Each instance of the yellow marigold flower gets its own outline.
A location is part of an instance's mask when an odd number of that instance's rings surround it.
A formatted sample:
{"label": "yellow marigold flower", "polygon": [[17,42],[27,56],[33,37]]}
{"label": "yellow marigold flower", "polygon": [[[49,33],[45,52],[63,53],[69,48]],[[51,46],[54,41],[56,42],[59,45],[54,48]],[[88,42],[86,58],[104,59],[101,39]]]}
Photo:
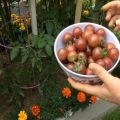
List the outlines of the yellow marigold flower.
{"label": "yellow marigold flower", "polygon": [[72,93],[71,92],[70,88],[66,87],[64,89],[63,87],[62,94],[65,98],[70,98]]}
{"label": "yellow marigold flower", "polygon": [[24,26],[24,23],[19,23],[19,26]]}
{"label": "yellow marigold flower", "polygon": [[29,19],[26,19],[26,23],[29,24],[31,23],[31,18],[27,18]]}
{"label": "yellow marigold flower", "polygon": [[14,17],[16,17],[16,14],[11,14],[12,19]]}
{"label": "yellow marigold flower", "polygon": [[25,31],[25,27],[23,26],[19,28],[21,31]]}
{"label": "yellow marigold flower", "polygon": [[20,19],[18,19],[14,21],[17,23],[20,22]]}
{"label": "yellow marigold flower", "polygon": [[24,111],[20,111],[20,113],[18,115],[18,120],[27,120],[27,113]]}
{"label": "yellow marigold flower", "polygon": [[20,19],[19,19],[12,21],[13,24],[21,22],[20,21]]}
{"label": "yellow marigold flower", "polygon": [[25,27],[24,23],[21,23],[19,24],[19,28],[21,31],[25,31],[26,28]]}
{"label": "yellow marigold flower", "polygon": [[83,14],[84,16],[88,16],[89,15],[89,11],[87,10],[83,10]]}

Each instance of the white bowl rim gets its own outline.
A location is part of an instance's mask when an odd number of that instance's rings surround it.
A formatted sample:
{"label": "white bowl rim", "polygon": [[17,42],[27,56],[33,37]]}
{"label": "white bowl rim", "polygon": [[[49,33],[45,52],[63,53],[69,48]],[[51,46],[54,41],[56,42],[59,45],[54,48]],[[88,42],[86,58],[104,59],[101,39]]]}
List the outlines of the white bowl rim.
{"label": "white bowl rim", "polygon": [[[101,28],[105,29],[105,31],[109,31],[111,35],[115,37],[116,38],[115,41],[117,40],[118,44],[119,42],[119,47],[120,45],[119,40],[117,38],[110,30],[103,26],[95,23],[89,22],[83,22],[79,23],[76,23],[69,26],[62,30],[58,35],[55,41],[54,46],[54,53],[56,58],[58,62],[62,67],[63,68],[70,73],[75,75],[79,77],[88,78],[95,78],[98,76],[94,75],[85,75],[77,73],[76,73],[72,71],[66,67],[65,68],[65,64],[64,66],[63,64],[59,59],[57,55],[56,47],[57,45],[57,41],[59,37],[59,35],[65,31],[67,29],[71,27],[79,25],[77,26],[79,26],[83,24],[84,25],[88,24],[95,25]],[[106,72],[110,72],[115,69],[115,68],[119,62],[120,60],[120,47],[117,49],[119,49],[119,57],[116,62],[111,69],[110,69]]]}

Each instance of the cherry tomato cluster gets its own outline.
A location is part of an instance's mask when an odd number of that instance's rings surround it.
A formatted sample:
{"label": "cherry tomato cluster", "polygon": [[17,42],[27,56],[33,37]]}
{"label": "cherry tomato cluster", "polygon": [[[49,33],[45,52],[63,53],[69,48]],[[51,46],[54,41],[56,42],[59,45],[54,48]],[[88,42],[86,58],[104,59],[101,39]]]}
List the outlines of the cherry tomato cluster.
{"label": "cherry tomato cluster", "polygon": [[80,27],[76,27],[71,31],[73,32],[66,32],[63,37],[63,42],[65,45],[65,47],[58,50],[58,57],[63,64],[69,69],[77,73],[87,75],[92,75],[94,74],[88,67],[90,63],[96,63],[103,67],[107,70],[109,70],[113,65],[118,58],[119,56],[119,51],[115,46],[114,44],[110,42],[106,42],[106,33],[104,29],[102,28],[95,30],[94,26],[90,24],[86,25],[83,31]]}

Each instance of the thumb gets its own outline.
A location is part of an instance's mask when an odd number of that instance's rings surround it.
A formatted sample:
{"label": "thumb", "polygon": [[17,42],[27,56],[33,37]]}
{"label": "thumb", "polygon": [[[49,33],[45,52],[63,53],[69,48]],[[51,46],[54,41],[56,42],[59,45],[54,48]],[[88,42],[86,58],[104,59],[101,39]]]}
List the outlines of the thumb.
{"label": "thumb", "polygon": [[116,25],[120,26],[120,17],[117,21],[116,19]]}

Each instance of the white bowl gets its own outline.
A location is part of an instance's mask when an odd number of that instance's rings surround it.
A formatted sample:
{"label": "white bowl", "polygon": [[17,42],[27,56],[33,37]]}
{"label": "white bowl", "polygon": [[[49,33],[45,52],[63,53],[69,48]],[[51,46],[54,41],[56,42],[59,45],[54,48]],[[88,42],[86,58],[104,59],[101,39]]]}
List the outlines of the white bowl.
{"label": "white bowl", "polygon": [[[59,33],[55,41],[54,48],[54,50],[55,56],[59,64],[62,69],[67,75],[67,76],[71,77],[76,80],[81,82],[82,83],[94,83],[92,84],[96,83],[95,84],[99,82],[100,81],[98,77],[95,75],[84,75],[76,73],[70,70],[66,67],[62,63],[59,59],[57,55],[57,53],[59,49],[64,47],[66,45],[64,45],[62,40],[64,33],[68,32],[72,32],[72,31],[75,27],[79,27],[83,29],[84,29],[85,26],[89,24],[93,25],[96,28],[94,29],[103,28],[105,30],[106,34],[106,40],[107,42],[111,42],[114,43],[114,44],[119,51],[120,53],[120,45],[118,40],[116,36],[108,29],[100,25],[94,23],[90,23],[87,22],[83,23],[79,23],[71,25],[66,28]],[[119,57],[112,67],[112,68],[107,71],[110,73],[115,69],[115,68],[119,62],[120,58],[120,54]]]}

